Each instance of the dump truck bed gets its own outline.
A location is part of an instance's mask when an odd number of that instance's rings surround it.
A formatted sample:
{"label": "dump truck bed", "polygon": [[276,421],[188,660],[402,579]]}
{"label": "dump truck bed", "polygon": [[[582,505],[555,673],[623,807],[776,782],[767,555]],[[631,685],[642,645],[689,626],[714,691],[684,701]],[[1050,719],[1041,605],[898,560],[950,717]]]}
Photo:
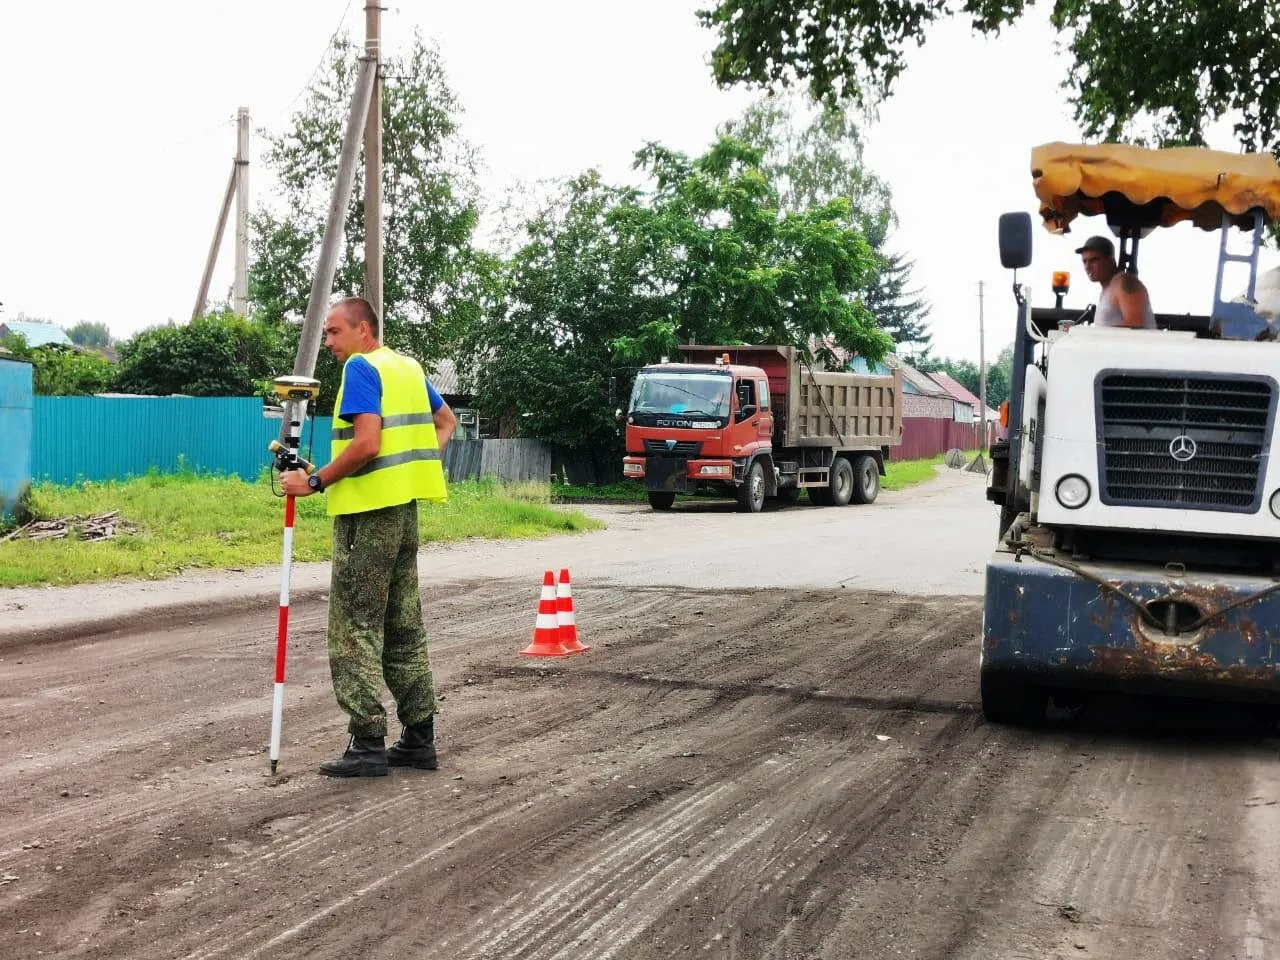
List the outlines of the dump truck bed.
{"label": "dump truck bed", "polygon": [[785,447],[828,447],[841,450],[857,450],[899,445],[902,435],[901,371],[895,369],[891,375],[870,375],[812,369],[794,347],[683,345],[680,350],[691,363],[712,363],[727,353],[732,363],[759,367],[767,374],[775,412],[775,440]]}

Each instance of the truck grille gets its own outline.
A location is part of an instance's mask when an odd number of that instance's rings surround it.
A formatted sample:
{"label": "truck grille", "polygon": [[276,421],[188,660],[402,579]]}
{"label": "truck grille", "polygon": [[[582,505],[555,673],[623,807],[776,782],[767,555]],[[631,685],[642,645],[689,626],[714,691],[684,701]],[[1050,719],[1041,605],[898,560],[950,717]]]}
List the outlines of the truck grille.
{"label": "truck grille", "polygon": [[670,446],[665,440],[646,439],[644,452],[649,455],[657,455],[687,458],[696,458],[701,452],[702,443],[697,441],[678,441]]}
{"label": "truck grille", "polygon": [[1260,488],[1274,413],[1274,382],[1261,378],[1211,378],[1180,375],[1111,375],[1100,377],[1098,422],[1103,502],[1116,505],[1254,512],[1262,501]]}

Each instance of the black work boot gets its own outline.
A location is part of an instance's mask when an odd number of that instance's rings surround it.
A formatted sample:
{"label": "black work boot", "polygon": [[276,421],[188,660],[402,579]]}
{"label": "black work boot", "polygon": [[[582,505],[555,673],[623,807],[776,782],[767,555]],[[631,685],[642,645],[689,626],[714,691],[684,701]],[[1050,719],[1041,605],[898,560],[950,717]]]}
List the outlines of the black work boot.
{"label": "black work boot", "polygon": [[337,760],[323,762],[319,767],[321,774],[337,777],[363,777],[386,776],[388,772],[388,760],[383,738],[352,736],[349,746],[342,756]]}
{"label": "black work boot", "polygon": [[387,751],[387,763],[391,766],[402,766],[428,770],[437,770],[437,757],[434,741],[433,717],[422,723],[405,726],[402,735]]}

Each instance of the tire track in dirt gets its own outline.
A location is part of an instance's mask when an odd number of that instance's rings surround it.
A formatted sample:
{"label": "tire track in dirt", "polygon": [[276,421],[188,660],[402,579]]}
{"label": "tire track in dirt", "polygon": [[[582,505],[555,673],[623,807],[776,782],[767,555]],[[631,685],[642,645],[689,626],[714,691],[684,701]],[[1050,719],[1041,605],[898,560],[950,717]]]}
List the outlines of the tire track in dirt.
{"label": "tire track in dirt", "polygon": [[[506,730],[494,729],[496,735],[520,740],[537,735],[545,735],[556,726],[538,716],[524,716],[513,730],[509,724]],[[635,624],[634,611],[628,608],[624,595],[618,594],[612,606],[616,606],[620,619],[630,624]],[[176,797],[168,803],[161,805],[150,811],[131,811],[134,817],[148,812],[158,814],[182,809],[183,797]],[[323,824],[315,831],[316,837],[312,842],[305,839],[298,842],[297,849],[301,851],[316,845],[326,836]],[[494,618],[491,622],[502,632],[511,625],[512,615],[517,620],[522,619],[517,612],[510,616],[506,615]],[[608,616],[600,617],[597,610],[596,622],[603,632],[607,632],[610,626]],[[377,817],[381,811],[380,807],[368,810],[366,817],[353,822],[357,824],[362,820]],[[756,626],[761,620],[750,620],[745,624],[739,624],[740,633],[743,626],[748,630]],[[663,598],[656,591],[651,599],[654,606],[658,605]],[[569,724],[580,722],[581,716],[576,715],[563,720]],[[781,612],[775,607],[767,619],[777,620]],[[782,613],[795,602],[788,598],[784,598]],[[127,817],[122,825],[131,826],[131,820]],[[484,739],[483,729],[478,731]],[[344,818],[336,817],[339,822]],[[703,710],[712,710],[710,706]]]}
{"label": "tire track in dirt", "polygon": [[1000,920],[979,943],[969,942],[954,955],[975,958],[1037,948],[1045,955],[1138,956],[1218,956],[1224,930],[1202,922],[1201,912],[1221,895],[1214,889],[1240,868],[1232,856],[1239,825],[1216,814],[1241,807],[1240,787],[1248,778],[1244,761],[1256,749],[1228,740],[1173,745],[1116,736],[1090,737],[1071,734],[1052,738],[1069,767],[1052,796],[1036,811],[1035,832],[1027,837],[1023,858],[996,883],[988,883],[989,900],[1001,903]]}

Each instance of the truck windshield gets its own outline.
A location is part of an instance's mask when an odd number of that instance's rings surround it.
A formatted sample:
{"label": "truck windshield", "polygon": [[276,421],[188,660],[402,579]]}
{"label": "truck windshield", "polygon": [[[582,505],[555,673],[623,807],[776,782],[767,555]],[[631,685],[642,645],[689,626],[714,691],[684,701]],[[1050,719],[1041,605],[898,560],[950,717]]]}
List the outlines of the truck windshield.
{"label": "truck windshield", "polygon": [[680,414],[688,416],[727,417],[729,413],[731,378],[728,374],[702,373],[675,374],[642,372],[635,381],[630,408],[632,413]]}

